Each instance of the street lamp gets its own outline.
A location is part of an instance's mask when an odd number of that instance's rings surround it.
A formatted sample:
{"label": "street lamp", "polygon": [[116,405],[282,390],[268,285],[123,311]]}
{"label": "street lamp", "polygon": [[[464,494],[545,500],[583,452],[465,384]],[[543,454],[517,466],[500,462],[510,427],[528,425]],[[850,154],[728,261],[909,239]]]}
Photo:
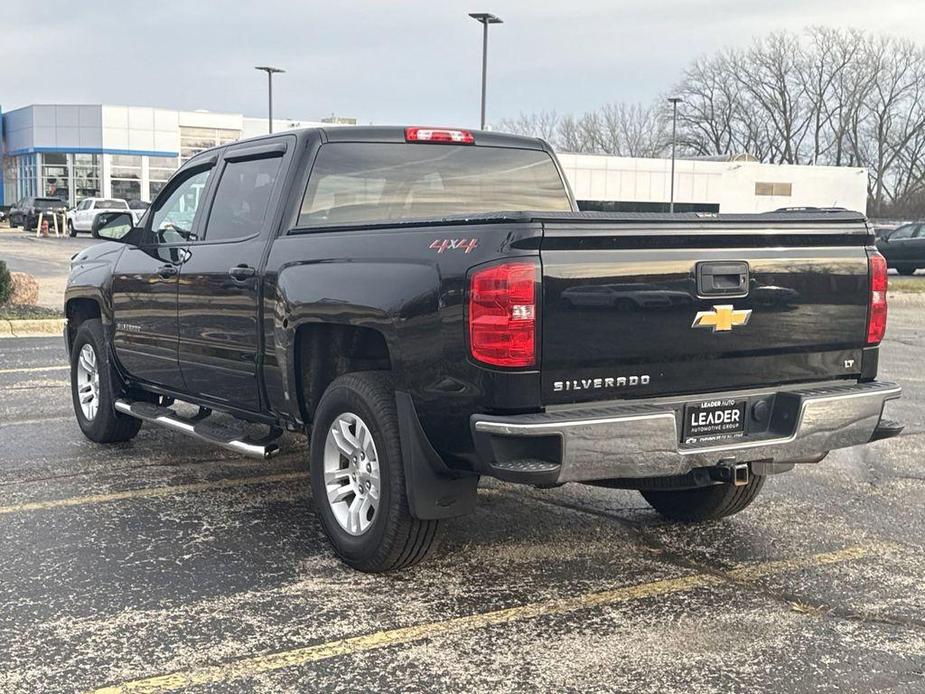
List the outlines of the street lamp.
{"label": "street lamp", "polygon": [[268,78],[268,97],[269,107],[268,111],[269,127],[269,133],[273,134],[273,104],[272,79],[274,73],[282,73],[286,71],[278,67],[266,66],[258,66],[254,69],[261,71],[266,71]]}
{"label": "street lamp", "polygon": [[481,110],[480,129],[484,130],[486,123],[486,90],[487,68],[487,56],[488,28],[489,24],[499,24],[504,22],[498,17],[489,13],[469,13],[469,16],[483,25],[482,75],[481,90]]}
{"label": "street lamp", "polygon": [[674,213],[674,198],[675,176],[676,142],[676,130],[677,122],[678,104],[684,100],[679,97],[676,96],[667,98],[673,107],[672,128],[671,151],[671,171],[670,194],[670,213]]}

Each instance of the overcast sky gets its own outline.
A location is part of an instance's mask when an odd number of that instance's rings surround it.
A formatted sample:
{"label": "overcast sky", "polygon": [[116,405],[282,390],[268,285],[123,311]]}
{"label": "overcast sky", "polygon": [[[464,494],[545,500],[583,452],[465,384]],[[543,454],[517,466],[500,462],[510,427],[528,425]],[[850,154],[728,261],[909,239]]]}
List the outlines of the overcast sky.
{"label": "overcast sky", "polygon": [[3,0],[3,37],[0,43],[0,104],[4,111],[32,103],[109,103],[234,112],[257,116],[266,114],[265,76],[253,70],[255,64],[276,64],[288,70],[275,81],[276,116],[313,120],[329,114],[358,117],[360,122],[477,125],[482,29],[466,13],[489,10],[505,21],[490,29],[488,121],[528,111],[582,112],[612,101],[647,101],[666,92],[691,58],[727,45],[746,45],[754,36],[780,29],[799,30],[814,23],[905,36],[925,45],[925,0],[477,0],[405,0],[213,2],[209,0],[122,0],[118,1]]}

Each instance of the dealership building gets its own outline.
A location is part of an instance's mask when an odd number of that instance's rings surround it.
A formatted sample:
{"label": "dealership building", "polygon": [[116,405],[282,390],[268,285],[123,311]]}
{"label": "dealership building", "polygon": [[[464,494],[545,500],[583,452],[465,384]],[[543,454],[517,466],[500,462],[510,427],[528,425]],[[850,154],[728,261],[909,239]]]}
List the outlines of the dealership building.
{"label": "dealership building", "polygon": [[[31,105],[2,114],[2,176],[0,200],[6,206],[28,196],[59,196],[72,206],[85,197],[112,197],[150,201],[180,164],[204,149],[268,131],[267,119],[236,114],[97,104],[93,105]],[[867,173],[861,168],[763,164],[744,154],[718,160],[680,159],[675,163],[674,192],[675,210],[732,213],[766,212],[783,207],[842,207],[865,212]],[[671,160],[560,153],[560,160],[581,209],[608,211],[665,211],[671,198]],[[354,119],[329,118],[318,121],[274,120],[274,131],[331,124],[349,125]]]}
{"label": "dealership building", "polygon": [[[10,206],[23,197],[34,196],[60,197],[72,206],[85,197],[112,197],[150,201],[180,164],[202,150],[239,139],[266,133],[269,125],[266,118],[252,118],[237,114],[173,110],[160,108],[107,105],[42,105],[25,106],[2,114],[2,188],[0,200]],[[321,125],[319,121],[274,120],[274,130]]]}

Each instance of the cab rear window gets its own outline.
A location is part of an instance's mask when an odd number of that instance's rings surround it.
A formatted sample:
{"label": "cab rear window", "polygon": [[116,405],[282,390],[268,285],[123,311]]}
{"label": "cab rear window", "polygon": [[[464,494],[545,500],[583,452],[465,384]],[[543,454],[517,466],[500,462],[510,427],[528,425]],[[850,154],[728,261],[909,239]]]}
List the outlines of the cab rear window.
{"label": "cab rear window", "polygon": [[448,215],[516,211],[569,211],[570,203],[564,184],[550,155],[543,151],[492,147],[407,144],[331,143],[320,148],[304,195],[299,218],[299,226],[378,223],[443,217]]}

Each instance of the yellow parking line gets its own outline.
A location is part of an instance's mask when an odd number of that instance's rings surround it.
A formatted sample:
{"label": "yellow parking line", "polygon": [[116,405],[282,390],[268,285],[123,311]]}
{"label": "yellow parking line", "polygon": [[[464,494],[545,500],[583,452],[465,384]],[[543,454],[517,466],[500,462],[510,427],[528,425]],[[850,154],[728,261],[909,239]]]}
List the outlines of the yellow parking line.
{"label": "yellow parking line", "polygon": [[124,694],[131,693],[156,694],[194,686],[214,684],[295,666],[300,666],[333,658],[516,621],[684,592],[700,588],[717,586],[727,580],[752,581],[768,575],[817,567],[874,556],[888,549],[888,545],[869,544],[790,560],[772,561],[749,565],[716,574],[703,573],[661,580],[572,597],[537,602],[500,610],[382,631],[265,655],[243,658],[220,665],[180,671],[153,677],[134,680],[95,690],[94,694]]}
{"label": "yellow parking line", "polygon": [[60,365],[59,366],[29,367],[0,369],[0,374],[29,373],[64,370],[70,370],[70,365]]}
{"label": "yellow parking line", "polygon": [[130,499],[173,496],[188,493],[240,487],[261,484],[304,479],[308,477],[308,472],[290,472],[261,476],[179,485],[148,488],[101,494],[25,503],[16,505],[0,506],[0,515],[30,511],[48,510],[76,506],[106,503]]}

